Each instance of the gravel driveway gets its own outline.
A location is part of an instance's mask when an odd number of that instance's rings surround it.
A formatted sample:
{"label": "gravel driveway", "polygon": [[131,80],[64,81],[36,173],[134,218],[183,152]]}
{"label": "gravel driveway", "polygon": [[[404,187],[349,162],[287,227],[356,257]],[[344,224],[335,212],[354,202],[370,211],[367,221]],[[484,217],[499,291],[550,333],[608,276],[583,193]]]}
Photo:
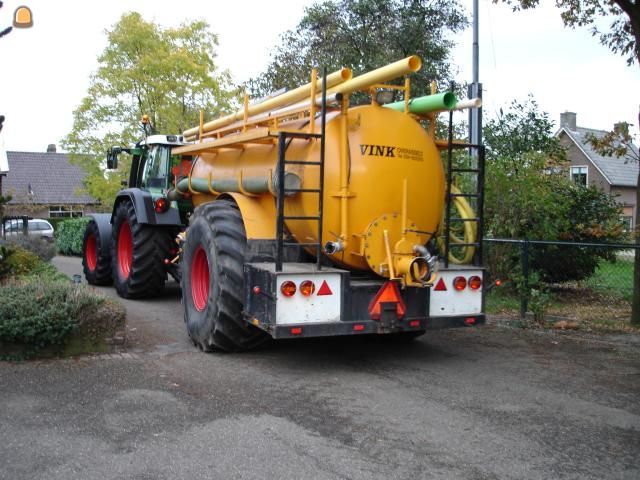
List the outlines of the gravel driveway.
{"label": "gravel driveway", "polygon": [[[635,336],[587,336],[582,334],[517,330],[492,322],[480,328],[431,332],[409,345],[359,338],[285,341],[260,351],[241,354],[202,354],[188,342],[183,324],[179,289],[170,284],[165,298],[149,301],[127,302],[130,342],[127,352],[117,355],[18,363],[0,363],[0,473],[1,479],[395,479],[640,479],[640,339]],[[57,258],[54,263],[67,274],[80,273],[79,259]]]}

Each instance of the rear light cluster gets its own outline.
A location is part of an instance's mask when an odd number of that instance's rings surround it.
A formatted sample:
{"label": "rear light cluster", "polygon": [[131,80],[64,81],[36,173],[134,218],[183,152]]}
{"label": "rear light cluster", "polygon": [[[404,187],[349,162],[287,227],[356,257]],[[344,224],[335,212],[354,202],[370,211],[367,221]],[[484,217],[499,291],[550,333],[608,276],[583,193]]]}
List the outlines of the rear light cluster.
{"label": "rear light cluster", "polygon": [[[298,292],[305,297],[309,297],[316,293],[316,286],[312,280],[304,280],[298,285],[289,279],[281,284],[280,289],[281,293],[286,297],[292,297]],[[332,292],[326,281],[323,281],[317,293],[318,296],[327,295],[332,295]]]}
{"label": "rear light cluster", "polygon": [[454,278],[453,283],[454,290],[461,291],[468,287],[469,289],[474,290],[478,290],[482,285],[482,281],[481,277],[475,275],[468,278],[468,279],[464,277],[460,276]]}

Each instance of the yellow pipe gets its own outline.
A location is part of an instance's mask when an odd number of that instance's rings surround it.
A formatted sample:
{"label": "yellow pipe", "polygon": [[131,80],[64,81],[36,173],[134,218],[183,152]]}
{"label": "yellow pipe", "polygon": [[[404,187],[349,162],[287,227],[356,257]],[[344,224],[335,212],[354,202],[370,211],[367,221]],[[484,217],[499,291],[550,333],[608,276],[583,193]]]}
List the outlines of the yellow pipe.
{"label": "yellow pipe", "polygon": [[407,214],[408,192],[408,185],[407,178],[404,178],[403,181],[402,200],[401,223],[401,238],[403,241],[406,237]]}
{"label": "yellow pipe", "polygon": [[327,95],[329,96],[339,93],[345,95],[349,94],[355,91],[365,90],[372,85],[386,82],[407,74],[415,72],[421,68],[422,64],[420,57],[414,55],[364,74],[346,81],[328,90]]}
{"label": "yellow pipe", "polygon": [[[345,81],[332,87],[327,90],[327,104],[331,104],[337,101],[341,95],[346,96],[352,92],[367,89],[372,86],[382,84],[401,76],[418,71],[422,64],[420,57],[414,55],[351,79]],[[253,110],[252,108],[261,107],[272,100],[268,100],[253,107],[249,107],[250,118],[262,113],[260,117],[266,120],[271,116],[284,115],[288,113],[305,109],[309,109],[313,101],[304,100],[292,105],[285,103],[281,105],[271,105],[270,109]],[[208,132],[231,125],[235,120],[230,115],[205,124],[204,131]],[[185,139],[191,141],[195,139],[196,130],[191,129],[184,132]],[[315,105],[321,105],[321,95],[316,95],[315,100]],[[307,95],[310,90],[310,83],[301,88],[307,88]],[[271,99],[275,100],[298,89]],[[330,85],[329,77],[327,77],[327,85]]]}
{"label": "yellow pipe", "polygon": [[340,128],[340,196],[341,216],[340,220],[341,224],[341,228],[340,237],[343,243],[343,247],[346,248],[348,241],[348,200],[349,186],[348,182],[349,174],[349,158],[348,127],[348,115],[349,99],[346,95],[342,101],[342,108]]}
{"label": "yellow pipe", "polygon": [[387,261],[389,270],[390,278],[390,279],[394,279],[396,278],[394,269],[393,260],[390,247],[388,231],[385,229],[383,232],[383,236],[385,244],[386,254],[387,252]]}
{"label": "yellow pipe", "polygon": [[313,100],[316,96],[317,90],[317,70],[314,68],[311,73],[311,84],[310,107],[310,114],[309,129],[309,133],[314,133],[315,127],[315,112],[316,106]]}
{"label": "yellow pipe", "polygon": [[[311,87],[311,82],[300,87],[259,103],[248,106],[247,113],[249,117],[280,107],[303,100],[310,95]],[[244,119],[244,108],[233,113],[206,123],[203,125],[203,132],[206,133],[217,129],[236,121]],[[339,84],[352,78],[352,71],[348,68],[343,68],[327,76],[327,89]],[[192,139],[198,134],[198,128],[192,128],[183,132],[184,137]]]}

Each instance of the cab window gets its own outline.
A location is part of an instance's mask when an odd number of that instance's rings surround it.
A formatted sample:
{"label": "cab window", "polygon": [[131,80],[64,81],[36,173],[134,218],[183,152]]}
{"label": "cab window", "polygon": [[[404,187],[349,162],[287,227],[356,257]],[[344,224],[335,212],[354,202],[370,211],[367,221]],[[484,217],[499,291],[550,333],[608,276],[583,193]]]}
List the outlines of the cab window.
{"label": "cab window", "polygon": [[165,146],[156,146],[151,147],[147,154],[141,182],[141,187],[149,189],[163,189],[167,188],[169,171],[171,158],[170,155],[170,149]]}

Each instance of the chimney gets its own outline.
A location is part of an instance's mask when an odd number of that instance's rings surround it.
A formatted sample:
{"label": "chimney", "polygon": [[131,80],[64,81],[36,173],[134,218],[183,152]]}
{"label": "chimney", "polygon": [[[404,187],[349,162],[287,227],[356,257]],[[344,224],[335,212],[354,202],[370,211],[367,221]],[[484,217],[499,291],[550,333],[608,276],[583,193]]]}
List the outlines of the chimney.
{"label": "chimney", "polygon": [[560,128],[564,127],[572,131],[576,131],[576,120],[577,114],[573,112],[565,112],[560,114]]}
{"label": "chimney", "polygon": [[56,145],[54,144],[49,144],[47,147],[47,153],[56,153]]}

